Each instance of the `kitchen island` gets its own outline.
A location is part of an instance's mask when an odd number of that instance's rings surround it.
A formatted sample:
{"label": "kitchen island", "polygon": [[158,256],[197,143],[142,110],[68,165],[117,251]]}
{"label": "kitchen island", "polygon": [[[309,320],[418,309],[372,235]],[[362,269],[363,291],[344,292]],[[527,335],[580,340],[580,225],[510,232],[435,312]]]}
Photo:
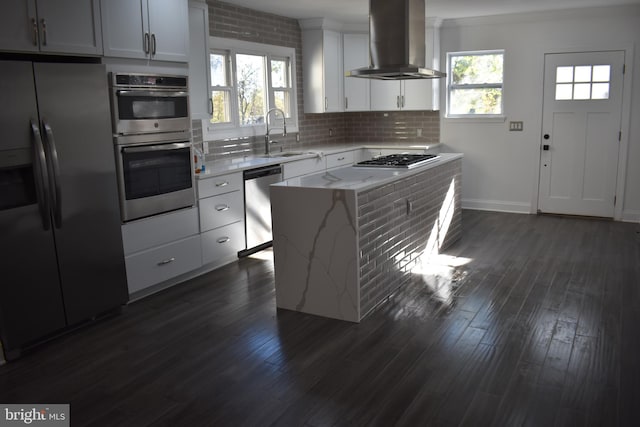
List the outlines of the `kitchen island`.
{"label": "kitchen island", "polygon": [[348,167],[288,180],[271,186],[271,198],[273,222],[276,302],[278,307],[357,323],[396,290],[411,283],[412,271],[432,255],[452,244],[461,236],[460,186],[462,153],[441,153],[436,161],[411,169],[378,169]]}

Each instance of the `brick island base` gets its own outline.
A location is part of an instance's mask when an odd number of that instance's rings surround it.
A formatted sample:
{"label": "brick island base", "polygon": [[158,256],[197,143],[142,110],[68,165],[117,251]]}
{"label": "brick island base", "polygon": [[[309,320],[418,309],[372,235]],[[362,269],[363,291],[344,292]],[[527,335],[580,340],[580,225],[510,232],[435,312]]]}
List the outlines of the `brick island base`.
{"label": "brick island base", "polygon": [[[347,169],[329,172],[305,183],[305,178],[271,186],[271,197],[273,224],[276,300],[276,307],[354,322],[358,322],[398,288],[412,285],[412,270],[431,255],[436,254],[460,238],[461,232],[460,184],[461,174],[461,155],[444,158],[434,164],[382,178],[371,171]],[[360,172],[361,178],[353,177]],[[319,186],[318,181],[327,183]]]}

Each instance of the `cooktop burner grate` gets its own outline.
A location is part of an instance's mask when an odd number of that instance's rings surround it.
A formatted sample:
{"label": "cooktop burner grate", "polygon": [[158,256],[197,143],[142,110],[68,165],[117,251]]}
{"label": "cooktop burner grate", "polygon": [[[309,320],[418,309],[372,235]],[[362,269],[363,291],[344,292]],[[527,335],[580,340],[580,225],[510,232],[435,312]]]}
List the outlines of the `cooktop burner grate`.
{"label": "cooktop burner grate", "polygon": [[423,165],[438,158],[438,156],[433,154],[393,154],[375,158],[370,160],[360,162],[354,165],[354,167],[373,168],[409,169]]}

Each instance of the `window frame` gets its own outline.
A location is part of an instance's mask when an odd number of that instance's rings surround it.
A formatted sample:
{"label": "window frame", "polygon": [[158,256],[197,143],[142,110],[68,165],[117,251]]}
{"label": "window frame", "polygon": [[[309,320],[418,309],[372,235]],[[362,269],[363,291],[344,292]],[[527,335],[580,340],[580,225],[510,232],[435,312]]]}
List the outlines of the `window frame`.
{"label": "window frame", "polygon": [[[465,51],[447,52],[446,56],[447,66],[446,91],[446,111],[445,118],[456,119],[467,119],[487,121],[504,121],[506,117],[505,108],[505,59],[506,55],[504,49],[494,49],[490,50],[481,50]],[[452,58],[462,56],[472,56],[493,55],[496,54],[502,54],[503,66],[502,79],[501,83],[465,84],[456,84],[452,83],[453,75],[451,68],[452,64]],[[491,88],[500,88],[502,93],[500,100],[501,114],[454,114],[450,112],[451,100],[451,91],[457,89],[488,89]]]}
{"label": "window frame", "polygon": [[[210,119],[206,121],[205,131],[208,138],[217,139],[256,136],[264,136],[266,129],[265,123],[250,125],[240,125],[238,105],[236,54],[256,55],[265,57],[265,76],[267,111],[275,105],[274,92],[271,73],[271,61],[286,59],[289,65],[288,70],[290,105],[290,117],[287,117],[287,131],[293,133],[299,131],[298,124],[298,116],[296,70],[296,55],[295,48],[257,43],[217,37],[210,37],[210,48],[208,54],[219,54],[224,51],[228,53],[228,63],[230,75],[230,122],[211,124]],[[226,87],[214,86],[210,84],[210,95],[218,87],[226,91]]]}

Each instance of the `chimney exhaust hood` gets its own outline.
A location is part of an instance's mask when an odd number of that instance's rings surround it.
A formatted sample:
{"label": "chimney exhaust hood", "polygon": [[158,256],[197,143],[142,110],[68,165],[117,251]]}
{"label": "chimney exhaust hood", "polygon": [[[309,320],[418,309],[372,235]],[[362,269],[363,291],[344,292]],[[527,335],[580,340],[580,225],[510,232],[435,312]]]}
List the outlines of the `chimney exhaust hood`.
{"label": "chimney exhaust hood", "polygon": [[346,73],[346,77],[355,77],[385,80],[428,79],[446,77],[445,73],[425,67],[425,0],[370,0],[369,22],[370,56],[370,66],[353,70]]}

